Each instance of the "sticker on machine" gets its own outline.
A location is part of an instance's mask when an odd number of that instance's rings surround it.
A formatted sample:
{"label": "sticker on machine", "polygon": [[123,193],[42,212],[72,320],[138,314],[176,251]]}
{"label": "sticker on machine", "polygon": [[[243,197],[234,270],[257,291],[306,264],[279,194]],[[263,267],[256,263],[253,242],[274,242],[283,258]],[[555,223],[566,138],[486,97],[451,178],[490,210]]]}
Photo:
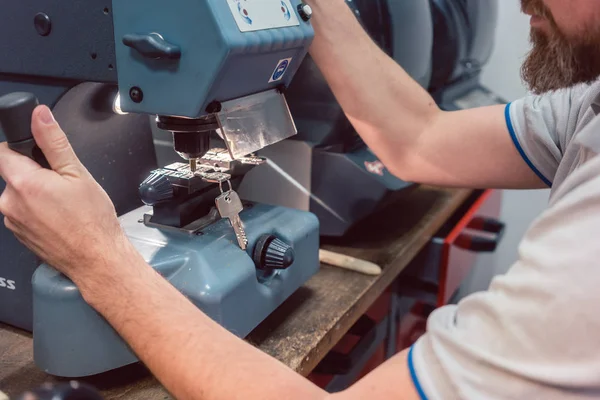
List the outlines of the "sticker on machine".
{"label": "sticker on machine", "polygon": [[384,176],[385,167],[383,163],[381,161],[377,160],[372,162],[366,161],[364,163],[366,169],[369,173],[381,176]]}
{"label": "sticker on machine", "polygon": [[291,63],[293,58],[286,58],[288,59],[283,59],[279,61],[268,83],[270,83],[277,82],[282,80]]}
{"label": "sticker on machine", "polygon": [[299,26],[299,19],[289,0],[227,0],[230,9],[237,25],[241,32],[247,32],[271,29],[295,26]]}

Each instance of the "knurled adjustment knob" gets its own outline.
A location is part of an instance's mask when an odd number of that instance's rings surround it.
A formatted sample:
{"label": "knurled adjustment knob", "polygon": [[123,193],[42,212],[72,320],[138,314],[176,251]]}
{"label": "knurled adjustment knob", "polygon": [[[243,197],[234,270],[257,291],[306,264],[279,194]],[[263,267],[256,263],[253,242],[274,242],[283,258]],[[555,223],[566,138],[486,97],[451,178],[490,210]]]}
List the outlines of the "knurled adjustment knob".
{"label": "knurled adjustment knob", "polygon": [[295,260],[295,253],[292,247],[275,236],[273,235],[267,234],[260,237],[255,245],[253,258],[257,268],[261,270],[273,270],[277,269],[281,270],[289,268]]}
{"label": "knurled adjustment knob", "polygon": [[174,196],[173,188],[167,177],[161,174],[155,172],[145,179],[139,187],[139,191],[142,201],[147,205],[152,206],[171,200]]}

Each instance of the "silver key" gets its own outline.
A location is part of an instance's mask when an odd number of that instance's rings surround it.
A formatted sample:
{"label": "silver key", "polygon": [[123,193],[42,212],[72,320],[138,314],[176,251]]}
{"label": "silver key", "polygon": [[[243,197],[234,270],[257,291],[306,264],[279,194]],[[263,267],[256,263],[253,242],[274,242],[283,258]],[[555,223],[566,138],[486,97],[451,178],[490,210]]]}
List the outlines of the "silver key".
{"label": "silver key", "polygon": [[223,193],[215,199],[216,207],[221,217],[229,219],[235,233],[239,245],[242,250],[246,250],[248,242],[242,221],[239,215],[243,209],[243,205],[239,196],[235,191],[230,190]]}

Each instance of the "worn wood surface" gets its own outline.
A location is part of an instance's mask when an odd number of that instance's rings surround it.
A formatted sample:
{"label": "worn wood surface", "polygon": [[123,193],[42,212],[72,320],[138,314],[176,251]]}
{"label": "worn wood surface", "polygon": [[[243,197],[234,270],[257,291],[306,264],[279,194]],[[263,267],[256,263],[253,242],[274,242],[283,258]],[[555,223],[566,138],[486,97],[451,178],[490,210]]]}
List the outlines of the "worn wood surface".
{"label": "worn wood surface", "polygon": [[[393,199],[376,215],[356,227],[342,243],[324,242],[322,248],[370,261],[382,266],[384,272],[378,276],[368,276],[334,267],[322,266],[320,272],[295,293],[277,310],[249,335],[246,340],[306,377],[356,321],[398,276],[433,235],[471,194],[469,190],[451,190],[426,187],[419,187],[411,192]],[[31,335],[0,324],[0,390],[14,396],[48,381],[56,380],[36,368],[33,359]],[[137,364],[84,380],[101,390],[106,399],[155,400],[171,399],[169,395],[142,365]]]}

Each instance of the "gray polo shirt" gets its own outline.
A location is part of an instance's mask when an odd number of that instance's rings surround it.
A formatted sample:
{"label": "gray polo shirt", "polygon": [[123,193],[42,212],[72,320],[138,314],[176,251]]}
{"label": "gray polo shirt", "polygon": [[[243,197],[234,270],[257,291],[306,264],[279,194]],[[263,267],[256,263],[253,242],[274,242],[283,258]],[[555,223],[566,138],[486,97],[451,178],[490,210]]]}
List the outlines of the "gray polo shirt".
{"label": "gray polo shirt", "polygon": [[440,308],[430,316],[426,333],[409,351],[409,367],[416,388],[423,399],[569,399],[600,399],[600,115],[600,82],[540,96],[530,96],[506,106],[507,130],[525,161],[552,189],[549,207],[532,225],[519,247],[519,259],[506,274],[495,278],[488,291],[471,295],[456,305]]}

